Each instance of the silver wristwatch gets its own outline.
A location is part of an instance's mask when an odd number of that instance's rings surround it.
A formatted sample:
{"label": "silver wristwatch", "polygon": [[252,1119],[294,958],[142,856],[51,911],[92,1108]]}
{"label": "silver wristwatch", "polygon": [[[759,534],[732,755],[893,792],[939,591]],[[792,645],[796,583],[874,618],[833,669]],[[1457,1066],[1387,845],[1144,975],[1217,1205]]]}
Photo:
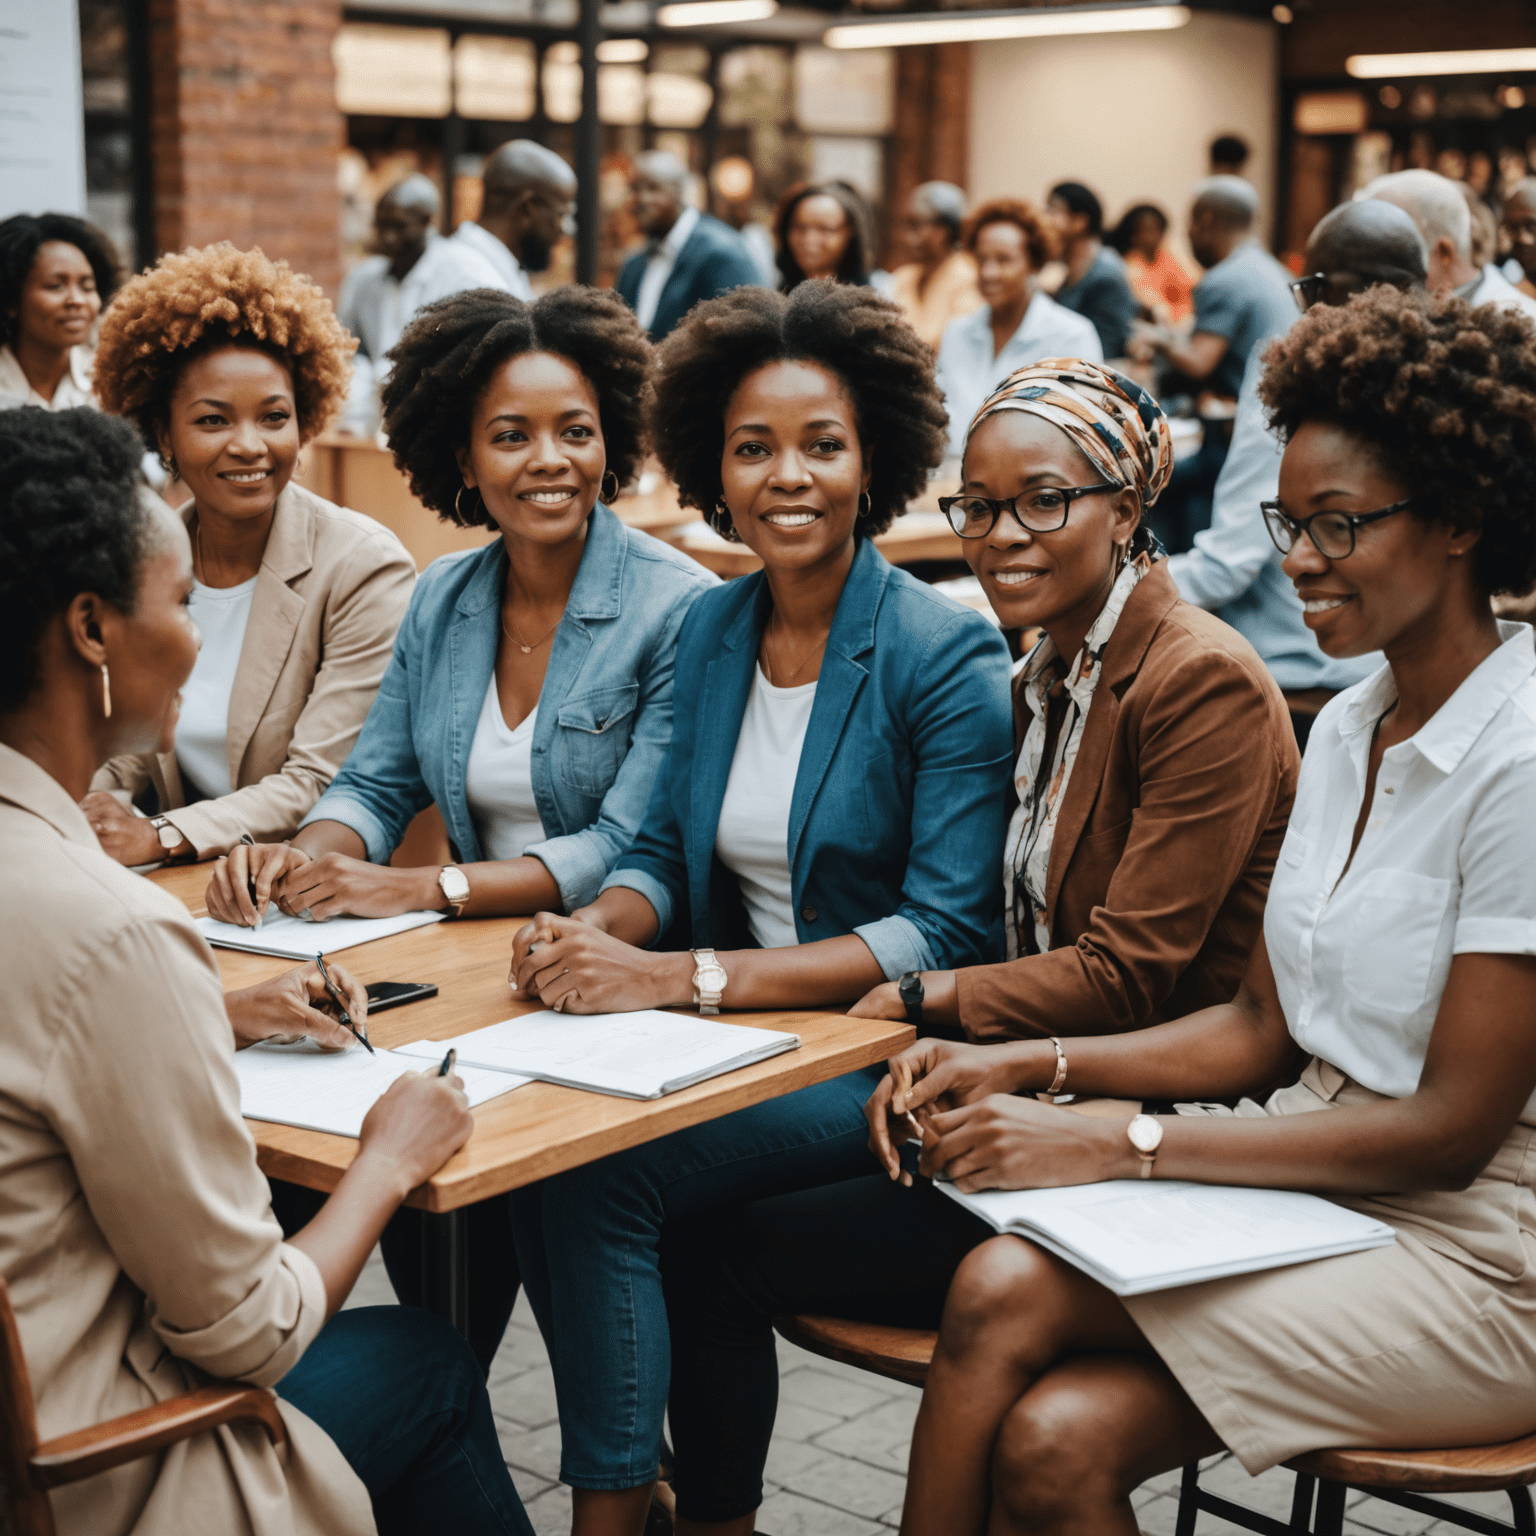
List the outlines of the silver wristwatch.
{"label": "silver wristwatch", "polygon": [[691,951],[697,964],[693,979],[694,1000],[701,1015],[718,1014],[723,993],[728,981],[727,973],[718,960],[713,950],[705,948]]}
{"label": "silver wristwatch", "polygon": [[438,885],[449,906],[451,916],[456,918],[460,915],[470,896],[470,887],[467,877],[461,869],[451,864],[441,868],[438,877]]}
{"label": "silver wristwatch", "polygon": [[[151,818],[151,825],[155,830],[167,863],[187,862],[195,856],[195,851],[180,830],[162,814]],[[187,843],[189,852],[180,856],[172,852],[183,844]]]}
{"label": "silver wristwatch", "polygon": [[1139,1176],[1143,1179],[1151,1178],[1157,1153],[1163,1139],[1164,1131],[1162,1120],[1146,1114],[1138,1114],[1127,1125],[1127,1136],[1140,1158]]}

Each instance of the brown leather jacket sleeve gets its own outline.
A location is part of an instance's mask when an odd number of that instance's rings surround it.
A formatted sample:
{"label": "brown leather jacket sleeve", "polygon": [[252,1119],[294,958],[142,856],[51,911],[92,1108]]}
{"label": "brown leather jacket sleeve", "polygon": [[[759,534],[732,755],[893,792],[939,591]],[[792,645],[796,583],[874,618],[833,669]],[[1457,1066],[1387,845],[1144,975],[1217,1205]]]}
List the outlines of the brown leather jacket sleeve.
{"label": "brown leather jacket sleeve", "polygon": [[1120,801],[1131,811],[1127,820],[1106,827],[1098,814],[1089,820],[1062,881],[1052,928],[1076,939],[1041,955],[960,971],[957,978],[961,1023],[972,1040],[1125,1032],[1158,1021],[1163,1004],[1218,922],[1237,923],[1249,931],[1229,935],[1245,953],[1256,942],[1262,918],[1261,890],[1229,905],[1229,896],[1240,879],[1266,890],[1295,790],[1299,756],[1278,688],[1251,663],[1224,651],[1204,650],[1182,658],[1145,689],[1133,684],[1123,701],[1105,776],[1124,774],[1130,782],[1100,784],[1099,808]]}

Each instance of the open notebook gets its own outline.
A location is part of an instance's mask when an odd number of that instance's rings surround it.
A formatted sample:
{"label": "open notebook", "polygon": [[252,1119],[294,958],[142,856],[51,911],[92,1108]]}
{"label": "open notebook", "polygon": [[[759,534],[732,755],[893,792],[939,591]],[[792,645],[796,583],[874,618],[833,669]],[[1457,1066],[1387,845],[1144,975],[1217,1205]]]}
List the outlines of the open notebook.
{"label": "open notebook", "polygon": [[196,925],[210,944],[219,947],[298,960],[312,960],[317,953],[326,955],[444,920],[444,913],[420,911],[382,918],[336,918],[319,923],[279,913],[270,907],[259,930],[204,917],[196,919]]}
{"label": "open notebook", "polygon": [[[378,1098],[405,1072],[420,1072],[428,1065],[417,1057],[379,1049],[371,1056],[360,1045],[339,1053],[325,1053],[307,1041],[291,1045],[256,1045],[235,1053],[234,1062],[240,1083],[242,1116],[350,1137],[359,1137],[363,1120]],[[461,1062],[455,1066],[472,1108],[521,1086],[531,1079],[467,1067]],[[434,1065],[440,1064],[447,1047],[438,1046]]]}
{"label": "open notebook", "polygon": [[800,1036],[655,1010],[576,1016],[543,1009],[447,1040],[418,1042],[398,1048],[399,1053],[438,1058],[451,1044],[462,1064],[513,1073],[579,1089],[641,1099],[653,1099],[800,1046]]}
{"label": "open notebook", "polygon": [[961,1193],[946,1181],[936,1181],[942,1191],[999,1230],[1029,1239],[1065,1259],[1119,1295],[1132,1295],[1389,1245],[1396,1240],[1391,1226],[1313,1195],[1289,1191],[1209,1185],[1177,1181],[1113,1180],[1098,1184],[1034,1190]]}

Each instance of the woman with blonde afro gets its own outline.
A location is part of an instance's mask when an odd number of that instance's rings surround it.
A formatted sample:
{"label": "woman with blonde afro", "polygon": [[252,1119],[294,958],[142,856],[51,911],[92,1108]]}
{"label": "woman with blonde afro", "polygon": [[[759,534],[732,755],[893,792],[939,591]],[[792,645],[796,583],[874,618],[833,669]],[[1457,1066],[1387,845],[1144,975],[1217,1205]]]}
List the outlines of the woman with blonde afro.
{"label": "woman with blonde afro", "polygon": [[346,759],[375,696],[415,579],[414,563],[395,535],[369,517],[338,507],[291,482],[300,449],[323,429],[344,402],[355,346],[319,287],[281,262],[223,243],[168,256],[124,286],[102,322],[96,361],[96,387],[102,408],[133,420],[173,478],[191,494],[180,510],[192,543],[194,586],[188,602],[202,641],[197,662],[181,696],[174,751],[114,758],[98,772],[83,807],[104,849],[123,863],[186,862],[222,856],[246,834],[263,843],[290,837]]}

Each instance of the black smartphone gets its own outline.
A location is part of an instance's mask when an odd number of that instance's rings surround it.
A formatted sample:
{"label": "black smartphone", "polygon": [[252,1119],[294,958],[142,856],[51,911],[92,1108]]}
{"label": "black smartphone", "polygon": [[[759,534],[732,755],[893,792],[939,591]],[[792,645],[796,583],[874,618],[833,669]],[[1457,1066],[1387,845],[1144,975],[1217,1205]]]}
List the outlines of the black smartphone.
{"label": "black smartphone", "polygon": [[378,982],[368,985],[366,989],[369,1016],[401,1005],[436,996],[439,988],[433,983]]}

